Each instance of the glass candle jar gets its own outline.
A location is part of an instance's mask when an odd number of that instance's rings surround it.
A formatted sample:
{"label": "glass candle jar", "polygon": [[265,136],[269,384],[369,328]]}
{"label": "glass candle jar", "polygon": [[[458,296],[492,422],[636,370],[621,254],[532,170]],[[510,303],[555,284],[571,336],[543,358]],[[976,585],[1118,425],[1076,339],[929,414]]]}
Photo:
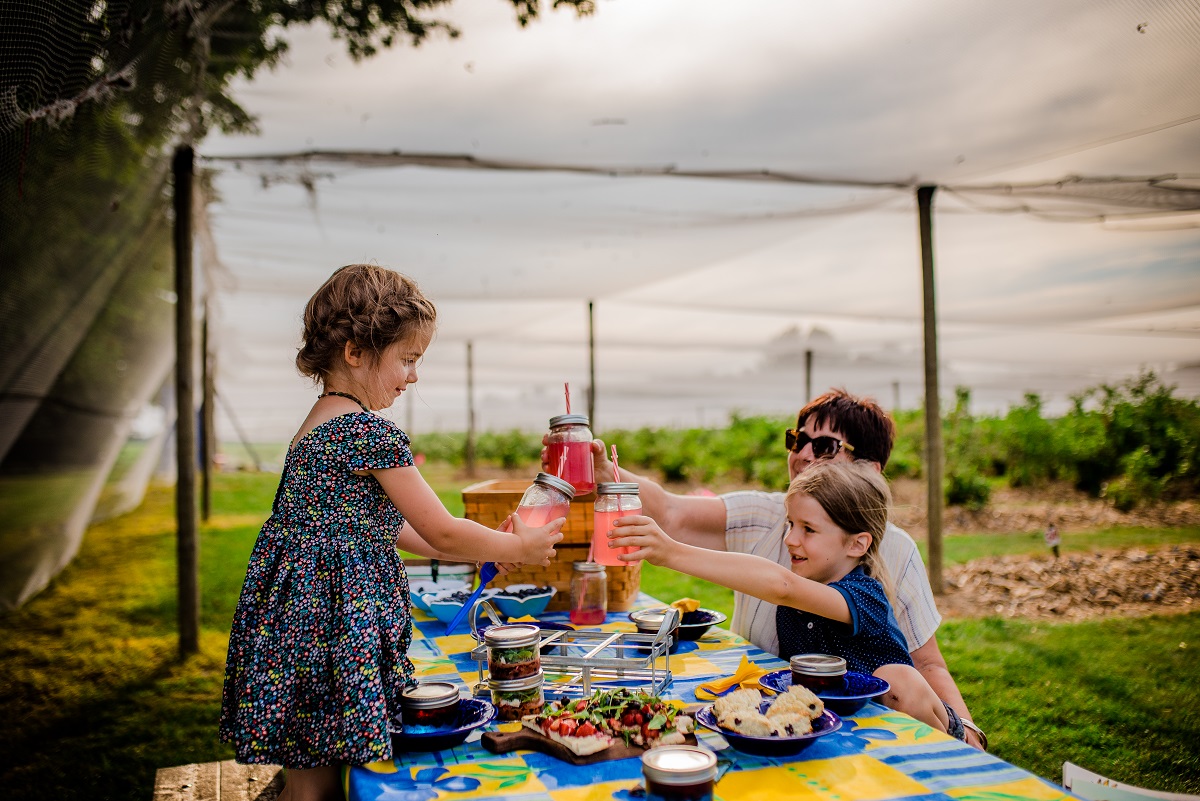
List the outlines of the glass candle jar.
{"label": "glass candle jar", "polygon": [[552,520],[568,516],[571,501],[575,493],[574,488],[566,481],[550,474],[539,472],[530,486],[523,495],[515,512],[525,524],[536,527],[544,525]]}
{"label": "glass candle jar", "polygon": [[510,624],[490,627],[484,631],[484,642],[487,648],[489,673],[492,678],[505,681],[531,676],[541,671],[539,646],[541,637],[539,626],[524,624]]}
{"label": "glass candle jar", "polygon": [[642,509],[639,493],[639,485],[635,483],[619,482],[597,484],[597,496],[594,506],[594,527],[592,545],[593,560],[604,565],[617,566],[626,566],[630,564],[619,559],[618,555],[632,552],[637,549],[630,547],[613,548],[609,544],[608,533],[613,527],[613,521],[624,516],[640,514]]}
{"label": "glass candle jar", "polygon": [[791,657],[789,661],[793,685],[801,684],[815,694],[840,691],[844,685],[847,668],[846,660],[840,657],[823,654],[800,654]]}
{"label": "glass candle jar", "polygon": [[599,625],[604,623],[607,611],[607,577],[604,565],[594,562],[574,562],[571,584],[571,606],[569,616],[571,623],[578,625]]}
{"label": "glass candle jar", "polygon": [[642,755],[642,771],[646,786],[646,801],[710,801],[713,797],[717,766],[716,756],[708,750],[694,746],[681,745],[657,746]]}
{"label": "glass candle jar", "polygon": [[401,696],[401,720],[406,727],[415,726],[448,727],[453,725],[458,716],[460,695],[458,687],[451,682],[422,682],[403,690]]}
{"label": "glass candle jar", "polygon": [[504,721],[516,721],[527,715],[541,714],[544,706],[543,674],[540,670],[536,673],[522,678],[507,680],[501,680],[491,677],[488,682],[493,704],[497,711],[497,719]]}
{"label": "glass candle jar", "polygon": [[591,445],[593,438],[587,415],[578,414],[566,414],[550,418],[549,423],[550,430],[547,442],[547,457],[549,468],[572,485],[576,494],[581,495],[593,492],[596,486]]}

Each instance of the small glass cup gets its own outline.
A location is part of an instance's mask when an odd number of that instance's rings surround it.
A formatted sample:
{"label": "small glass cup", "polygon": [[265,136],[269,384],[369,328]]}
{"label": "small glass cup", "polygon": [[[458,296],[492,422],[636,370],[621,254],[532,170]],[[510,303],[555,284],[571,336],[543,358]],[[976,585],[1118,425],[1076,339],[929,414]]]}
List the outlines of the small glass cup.
{"label": "small glass cup", "polygon": [[571,584],[571,605],[569,617],[572,624],[587,626],[604,624],[607,612],[607,577],[604,565],[594,562],[574,562]]}
{"label": "small glass cup", "polygon": [[489,673],[492,678],[505,681],[523,678],[541,672],[540,655],[540,647],[541,632],[538,626],[526,624],[510,624],[490,627],[484,631],[484,641],[487,648]]}
{"label": "small glass cup", "polygon": [[516,721],[527,715],[536,715],[541,713],[544,707],[543,673],[539,669],[537,673],[521,678],[509,680],[500,680],[490,677],[488,683],[498,719],[504,721]]}
{"label": "small glass cup", "polygon": [[593,561],[610,566],[627,566],[631,564],[618,559],[619,554],[630,553],[637,549],[630,547],[613,548],[609,543],[608,533],[613,527],[613,521],[624,516],[640,514],[642,509],[638,483],[618,482],[597,484],[597,496],[594,506],[594,524],[592,546]]}

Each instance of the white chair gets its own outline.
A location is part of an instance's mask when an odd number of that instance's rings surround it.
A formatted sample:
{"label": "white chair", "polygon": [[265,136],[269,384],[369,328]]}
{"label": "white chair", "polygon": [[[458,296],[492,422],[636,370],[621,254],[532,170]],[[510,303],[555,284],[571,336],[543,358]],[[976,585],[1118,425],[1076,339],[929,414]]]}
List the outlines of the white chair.
{"label": "white chair", "polygon": [[1146,801],[1146,799],[1160,799],[1164,801],[1200,801],[1200,796],[1156,791],[1120,783],[1084,769],[1070,762],[1063,762],[1063,787],[1075,795],[1091,801]]}

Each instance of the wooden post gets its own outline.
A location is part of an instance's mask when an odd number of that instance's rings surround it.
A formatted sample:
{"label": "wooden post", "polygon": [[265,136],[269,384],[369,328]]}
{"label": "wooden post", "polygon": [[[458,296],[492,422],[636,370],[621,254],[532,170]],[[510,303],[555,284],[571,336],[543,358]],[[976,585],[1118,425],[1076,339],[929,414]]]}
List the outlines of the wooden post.
{"label": "wooden post", "polygon": [[942,523],[943,501],[943,453],[940,414],[933,246],[932,235],[932,203],[936,186],[925,185],[917,189],[923,284],[925,413],[925,442],[927,485],[927,503],[929,575],[931,588],[936,595],[944,592],[943,575]]}
{"label": "wooden post", "polygon": [[201,324],[201,384],[202,392],[201,415],[201,437],[199,441],[201,476],[200,518],[204,523],[209,520],[211,513],[211,491],[212,468],[216,451],[215,444],[214,420],[215,416],[214,405],[215,384],[213,370],[215,366],[212,362],[213,357],[210,351],[209,326],[209,308],[207,298],[203,305],[203,316]]}
{"label": "wooden post", "polygon": [[589,300],[588,305],[588,338],[589,360],[588,407],[588,416],[591,430],[596,432],[595,405],[596,386],[595,381],[595,337],[594,314],[594,302]]}
{"label": "wooden post", "polygon": [[805,401],[806,403],[812,400],[812,369],[813,353],[811,349],[805,349]]}
{"label": "wooden post", "polygon": [[191,146],[183,145],[176,150],[173,160],[174,190],[173,198],[174,212],[176,369],[175,373],[177,414],[176,433],[177,482],[176,489],[178,618],[181,657],[199,652],[198,524],[196,510],[196,469],[197,459],[194,372],[192,229],[192,205],[194,152]]}
{"label": "wooden post", "polygon": [[474,404],[473,359],[473,343],[469,339],[466,344],[467,376],[467,432],[464,458],[467,477],[475,477],[475,426],[476,422]]}

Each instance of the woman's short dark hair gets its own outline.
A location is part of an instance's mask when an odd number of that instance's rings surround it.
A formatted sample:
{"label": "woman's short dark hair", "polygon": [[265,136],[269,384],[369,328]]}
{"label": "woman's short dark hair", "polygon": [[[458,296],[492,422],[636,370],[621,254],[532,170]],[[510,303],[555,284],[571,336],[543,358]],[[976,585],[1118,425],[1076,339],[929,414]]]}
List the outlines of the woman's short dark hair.
{"label": "woman's short dark hair", "polygon": [[800,411],[797,418],[797,429],[801,428],[811,416],[814,426],[824,426],[839,431],[846,442],[852,446],[854,458],[878,462],[881,467],[886,466],[895,442],[896,430],[893,420],[872,398],[855,396],[842,389],[832,389],[807,403]]}

